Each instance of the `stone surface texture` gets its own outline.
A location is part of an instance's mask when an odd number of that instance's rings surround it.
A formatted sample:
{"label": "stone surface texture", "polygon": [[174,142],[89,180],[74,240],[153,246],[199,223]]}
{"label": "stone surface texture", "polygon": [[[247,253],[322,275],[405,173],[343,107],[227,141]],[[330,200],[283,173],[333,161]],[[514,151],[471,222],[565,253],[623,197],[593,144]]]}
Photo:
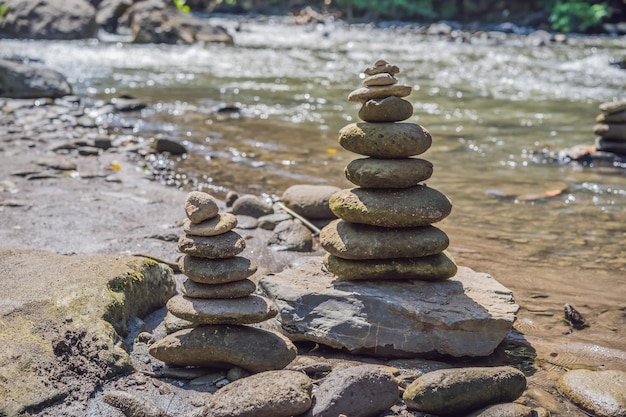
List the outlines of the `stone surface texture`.
{"label": "stone surface texture", "polygon": [[587,412],[597,417],[603,417],[626,416],[626,372],[610,370],[600,371],[595,371],[583,369],[578,369],[567,372],[558,380],[557,385],[558,390],[567,398],[575,404]]}

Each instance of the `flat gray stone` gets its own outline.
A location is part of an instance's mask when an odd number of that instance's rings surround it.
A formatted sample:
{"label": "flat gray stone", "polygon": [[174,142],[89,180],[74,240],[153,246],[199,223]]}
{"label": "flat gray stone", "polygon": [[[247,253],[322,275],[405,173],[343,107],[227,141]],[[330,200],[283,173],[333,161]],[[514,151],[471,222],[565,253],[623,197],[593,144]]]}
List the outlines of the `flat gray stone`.
{"label": "flat gray stone", "polygon": [[256,285],[253,281],[246,279],[220,284],[203,284],[195,282],[187,277],[182,283],[181,288],[181,293],[186,296],[191,298],[214,299],[224,299],[244,297],[253,293],[256,289]]}
{"label": "flat gray stone", "polygon": [[267,244],[275,250],[284,251],[289,251],[308,252],[312,251],[313,243],[312,232],[297,219],[292,220],[288,220],[280,223],[274,228],[273,233]]}
{"label": "flat gray stone", "polygon": [[432,137],[428,131],[418,124],[410,123],[370,123],[360,122],[350,124],[342,128],[339,133],[339,144],[346,150],[363,155],[380,158],[406,158],[424,153],[432,146]]}
{"label": "flat gray stone", "polygon": [[431,178],[433,171],[433,164],[427,160],[416,158],[392,159],[366,158],[352,160],[345,168],[345,176],[349,181],[358,186],[365,188],[405,188],[417,185],[421,182]]}
{"label": "flat gray stone", "polygon": [[230,213],[218,213],[215,217],[198,223],[194,223],[187,219],[183,222],[183,230],[187,235],[200,236],[214,236],[226,233],[236,227],[238,221],[236,216]]}
{"label": "flat gray stone", "polygon": [[203,324],[245,324],[258,323],[269,319],[276,316],[277,310],[274,304],[263,297],[256,295],[250,295],[242,298],[226,299],[206,299],[192,298],[181,295],[176,295],[169,300],[167,304],[168,311],[177,317],[194,323]]}
{"label": "flat gray stone", "polygon": [[281,199],[285,206],[302,216],[308,219],[331,219],[336,217],[329,207],[328,203],[330,196],[336,192],[340,191],[340,188],[334,186],[322,185],[298,184],[287,188],[283,194]]}
{"label": "flat gray stone", "polygon": [[245,239],[240,235],[232,230],[222,234],[213,236],[199,236],[185,235],[180,238],[178,242],[178,248],[180,252],[195,257],[214,259],[221,259],[234,257],[244,251],[246,246]]}
{"label": "flat gray stone", "polygon": [[348,96],[349,101],[364,103],[369,100],[375,99],[379,99],[391,96],[401,97],[405,97],[411,94],[412,86],[396,84],[395,85],[381,86],[363,87],[353,91]]}
{"label": "flat gray stone", "polygon": [[274,211],[271,205],[266,202],[259,197],[252,195],[243,195],[235,200],[232,206],[232,210],[233,214],[250,216],[256,218],[273,213]]}
{"label": "flat gray stone", "polygon": [[603,417],[626,416],[626,372],[614,370],[596,371],[581,369],[568,371],[558,380],[557,385],[558,391],[575,404],[587,412],[597,417]]}
{"label": "flat gray stone", "polygon": [[209,259],[196,257],[187,255],[183,255],[178,262],[179,267],[182,273],[195,282],[203,284],[218,284],[242,280],[251,276],[257,271],[257,264],[247,258],[238,256],[224,259]]}
{"label": "flat gray stone", "polygon": [[359,110],[358,117],[365,122],[377,123],[384,122],[399,122],[410,118],[413,114],[413,106],[409,101],[394,96],[384,98],[366,101]]}
{"label": "flat gray stone", "polygon": [[385,86],[390,85],[397,84],[398,81],[396,77],[387,72],[383,72],[366,77],[362,82],[362,84],[367,87],[378,86]]}
{"label": "flat gray stone", "polygon": [[410,281],[342,281],[322,269],[321,259],[317,258],[293,268],[261,278],[259,285],[277,305],[283,330],[293,340],[310,341],[356,353],[365,353],[380,356],[415,357],[433,354],[456,356],[485,356],[491,354],[511,329],[518,309],[511,292],[487,274],[477,272],[462,266],[454,277],[441,282]]}
{"label": "flat gray stone", "polygon": [[375,62],[373,66],[367,68],[362,72],[369,76],[381,73],[387,73],[391,75],[395,75],[399,73],[400,69],[396,65],[392,65],[382,59],[380,59]]}
{"label": "flat gray stone", "polygon": [[217,216],[219,209],[216,199],[209,194],[198,191],[193,191],[188,193],[185,202],[185,211],[188,218],[192,223],[199,223]]}

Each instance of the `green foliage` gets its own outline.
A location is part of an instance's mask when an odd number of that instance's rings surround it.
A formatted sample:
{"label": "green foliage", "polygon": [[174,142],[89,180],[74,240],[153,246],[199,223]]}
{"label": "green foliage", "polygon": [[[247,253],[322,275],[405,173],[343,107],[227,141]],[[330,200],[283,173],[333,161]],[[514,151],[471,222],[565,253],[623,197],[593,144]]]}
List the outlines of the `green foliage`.
{"label": "green foliage", "polygon": [[592,27],[602,22],[602,20],[610,15],[610,7],[604,3],[593,3],[583,0],[574,0],[570,1],[562,0],[551,1],[552,5],[550,12],[550,21],[554,29],[565,33],[572,32],[583,32]]}
{"label": "green foliage", "polygon": [[188,13],[190,12],[190,8],[187,4],[186,6],[186,0],[173,0],[175,5],[177,8],[179,10],[183,12]]}
{"label": "green foliage", "polygon": [[8,5],[4,3],[0,3],[0,19],[3,19],[7,14],[9,10],[9,9]]}

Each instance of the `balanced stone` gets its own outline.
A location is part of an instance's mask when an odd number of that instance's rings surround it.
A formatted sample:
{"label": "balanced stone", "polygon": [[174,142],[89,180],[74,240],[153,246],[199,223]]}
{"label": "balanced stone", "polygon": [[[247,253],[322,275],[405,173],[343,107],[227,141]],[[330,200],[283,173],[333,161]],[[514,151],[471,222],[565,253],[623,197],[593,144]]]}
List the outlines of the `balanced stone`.
{"label": "balanced stone", "polygon": [[450,214],[452,207],[450,200],[442,193],[425,185],[418,185],[413,187],[398,189],[368,189],[358,188],[346,189],[334,194],[330,199],[329,204],[332,211],[340,218],[353,223],[360,223],[386,227],[409,227],[424,226],[441,221]]}
{"label": "balanced stone", "polygon": [[194,323],[209,324],[241,324],[258,323],[269,319],[277,315],[277,310],[275,306],[263,297],[256,295],[251,295],[242,298],[228,299],[205,299],[191,298],[180,295],[176,295],[169,300],[167,304],[168,311],[177,317]]}
{"label": "balanced stone", "polygon": [[369,76],[381,73],[387,73],[392,75],[396,75],[400,72],[399,68],[395,65],[390,65],[387,61],[380,59],[375,62],[373,66],[368,68],[364,70],[364,74],[369,75]]}
{"label": "balanced stone", "polygon": [[388,228],[347,222],[343,220],[335,220],[328,225],[320,232],[320,243],[324,249],[332,255],[345,259],[380,259],[403,258],[414,258],[437,254],[445,250],[449,244],[448,236],[441,230],[433,226],[427,226],[407,228]]}
{"label": "balanced stone", "polygon": [[226,233],[237,226],[237,217],[230,213],[219,213],[214,217],[200,223],[194,223],[189,220],[185,220],[183,224],[183,230],[187,235],[200,236],[214,236]]}
{"label": "balanced stone", "polygon": [[618,112],[615,113],[609,114],[602,113],[597,116],[595,120],[599,123],[626,123],[626,110]]}
{"label": "balanced stone", "polygon": [[615,141],[601,138],[597,138],[595,142],[596,150],[599,151],[609,152],[626,155],[626,141]]}
{"label": "balanced stone", "polygon": [[603,113],[608,114],[612,114],[620,112],[626,110],[626,100],[621,100],[623,101],[618,101],[606,102],[599,105],[599,108]]}
{"label": "balanced stone", "polygon": [[406,158],[424,153],[432,144],[432,138],[429,132],[418,124],[410,123],[353,123],[342,128],[339,133],[339,144],[346,150],[363,155],[381,158]]}
{"label": "balanced stone", "polygon": [[374,280],[378,279],[407,280],[411,279],[426,280],[444,280],[454,276],[457,271],[457,265],[448,253],[445,251],[438,254],[423,257],[411,258],[378,259],[356,260],[347,260],[328,254],[324,258],[324,264],[329,271],[341,279],[350,280]]}
{"label": "balanced stone", "polygon": [[626,124],[598,124],[594,126],[594,133],[599,136],[605,139],[615,140],[626,141]]}
{"label": "balanced stone", "polygon": [[253,372],[281,369],[290,363],[296,356],[296,348],[287,338],[279,334],[262,329],[245,326],[204,325],[189,329],[182,330],[170,335],[151,345],[148,352],[156,358],[171,365],[190,366],[216,366],[227,367],[238,366]]}
{"label": "balanced stone", "polygon": [[197,257],[213,259],[220,259],[233,257],[244,251],[246,246],[245,239],[236,232],[230,231],[223,234],[212,236],[193,236],[189,235],[181,236],[178,242],[178,249],[185,254]]}
{"label": "balanced stone", "polygon": [[382,122],[397,122],[405,120],[411,117],[413,113],[413,107],[411,103],[401,98],[395,96],[391,96],[386,98],[369,100],[365,102],[359,111],[358,115],[360,119],[369,122],[377,123]]}
{"label": "balanced stone", "polygon": [[412,86],[395,84],[395,85],[382,86],[362,87],[351,92],[348,96],[349,101],[364,103],[369,100],[383,98],[391,96],[405,97],[411,94]]}
{"label": "balanced stone", "polygon": [[219,208],[215,199],[210,195],[206,193],[198,191],[193,191],[187,194],[185,205],[185,211],[189,220],[194,223],[199,223],[212,218],[218,214]]}
{"label": "balanced stone", "polygon": [[368,77],[363,80],[363,85],[368,87],[375,86],[384,86],[396,84],[398,81],[394,76],[388,73],[381,73],[373,75]]}
{"label": "balanced stone", "polygon": [[247,279],[221,284],[200,284],[188,278],[182,282],[181,289],[181,293],[186,296],[192,298],[215,299],[227,299],[244,297],[253,293],[256,289],[256,284],[252,281]]}
{"label": "balanced stone", "polygon": [[433,164],[427,160],[416,158],[394,159],[364,158],[352,160],[345,168],[345,175],[348,180],[358,186],[366,188],[405,188],[417,185],[421,182],[431,178],[433,171]]}
{"label": "balanced stone", "polygon": [[209,259],[194,257],[195,256],[184,255],[179,259],[178,264],[182,273],[195,282],[206,284],[218,284],[232,282],[242,280],[249,277],[255,273],[257,269],[257,265],[249,259],[237,256],[224,259]]}

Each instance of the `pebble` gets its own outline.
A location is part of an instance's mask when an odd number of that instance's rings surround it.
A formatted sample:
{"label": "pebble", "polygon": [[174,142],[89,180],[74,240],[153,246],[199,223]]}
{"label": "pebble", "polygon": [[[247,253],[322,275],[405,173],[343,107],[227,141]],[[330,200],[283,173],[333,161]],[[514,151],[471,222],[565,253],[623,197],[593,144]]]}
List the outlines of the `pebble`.
{"label": "pebble", "polygon": [[251,276],[257,271],[257,264],[245,257],[234,257],[223,259],[212,259],[212,260],[185,255],[179,259],[178,264],[182,273],[195,282],[202,284],[219,284],[242,280]]}
{"label": "pebble", "polygon": [[426,226],[410,228],[387,228],[347,222],[343,220],[335,220],[320,232],[320,243],[323,248],[332,255],[345,259],[374,259],[413,258],[437,254],[445,250],[449,244],[449,238],[443,231],[433,226]]}
{"label": "pebble", "polygon": [[217,284],[203,284],[195,282],[187,277],[182,283],[180,290],[183,295],[192,298],[215,299],[227,299],[244,297],[253,293],[256,289],[255,283],[248,279],[244,279],[232,282]]}
{"label": "pebble", "polygon": [[607,417],[626,416],[626,372],[614,370],[596,371],[581,369],[566,372],[557,382],[557,387],[559,392],[579,407],[589,413],[597,417]]}
{"label": "pebble", "polygon": [[271,205],[256,196],[250,195],[244,195],[236,199],[232,206],[232,213],[238,215],[244,215],[258,218],[265,215],[272,214],[274,211]]}
{"label": "pebble", "polygon": [[180,238],[178,242],[178,248],[180,252],[195,257],[214,259],[221,259],[234,257],[244,251],[246,246],[245,239],[240,235],[232,230],[228,232],[214,236],[197,236],[185,235]]}
{"label": "pebble", "polygon": [[176,295],[169,300],[167,304],[167,310],[177,317],[194,323],[207,324],[248,324],[261,322],[276,316],[278,312],[274,304],[263,297],[256,295],[249,295],[245,297],[229,299],[208,299],[192,298],[181,295]]}
{"label": "pebble", "polygon": [[160,153],[167,152],[173,155],[182,155],[188,152],[185,146],[173,140],[164,138],[160,138],[155,140],[154,147],[156,152]]}
{"label": "pebble", "polygon": [[395,159],[362,158],[351,161],[345,168],[345,176],[349,181],[358,186],[365,188],[406,188],[417,185],[431,177],[433,172],[433,164],[426,160],[417,158]]}
{"label": "pebble", "polygon": [[198,191],[193,191],[188,193],[185,202],[185,211],[188,218],[192,223],[200,223],[213,218],[219,213],[219,208],[216,200],[209,194]]}
{"label": "pebble", "polygon": [[213,218],[197,223],[193,223],[188,219],[185,220],[183,224],[183,229],[186,234],[196,236],[214,236],[226,233],[237,226],[237,217],[230,213],[219,213]]}
{"label": "pebble", "polygon": [[432,138],[430,133],[419,125],[411,123],[366,123],[360,122],[347,125],[339,131],[339,143],[344,149],[359,154],[379,158],[406,158],[424,153],[432,146]]}
{"label": "pebble", "polygon": [[338,187],[326,185],[319,185],[299,184],[291,186],[285,190],[281,197],[281,201],[285,206],[301,216],[310,219],[330,219],[336,217],[330,209],[328,201],[332,195],[341,190]]}

